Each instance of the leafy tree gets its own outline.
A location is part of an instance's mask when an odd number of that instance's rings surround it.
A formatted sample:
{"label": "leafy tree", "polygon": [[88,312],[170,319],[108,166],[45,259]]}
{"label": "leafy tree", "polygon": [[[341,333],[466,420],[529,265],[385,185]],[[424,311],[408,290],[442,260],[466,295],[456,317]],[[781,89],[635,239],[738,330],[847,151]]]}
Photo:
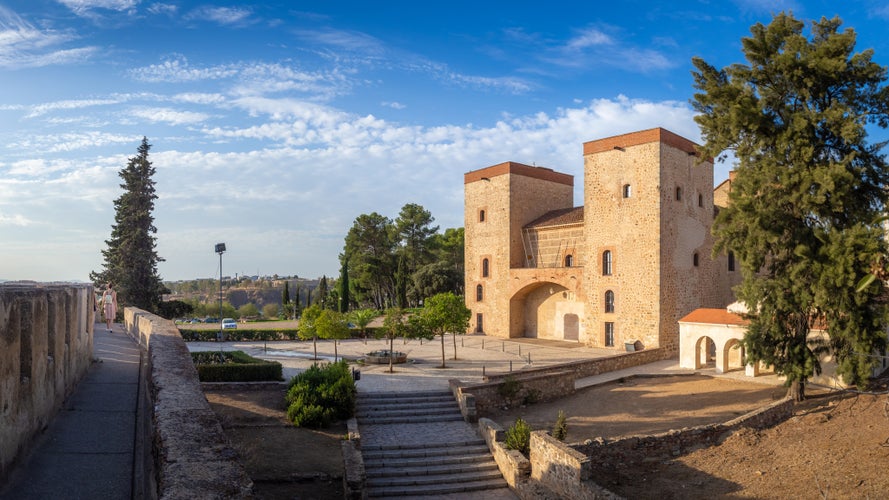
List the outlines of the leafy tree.
{"label": "leafy tree", "polygon": [[300,340],[307,340],[311,339],[313,341],[314,359],[317,360],[317,343],[318,333],[316,325],[317,319],[320,317],[322,310],[319,305],[314,304],[304,309],[299,321],[297,333]]}
{"label": "leafy tree", "polygon": [[356,218],[345,239],[344,255],[348,256],[347,260],[349,267],[351,284],[357,300],[371,303],[375,309],[380,310],[391,301],[394,290],[393,276],[395,271],[394,249],[395,251],[394,228],[390,219],[374,212],[370,214],[362,214]]}
{"label": "leafy tree", "polygon": [[90,279],[98,287],[112,281],[117,290],[119,303],[157,313],[163,294],[168,292],[157,272],[157,264],[164,260],[157,253],[153,212],[154,202],[157,198],[153,176],[156,170],[149,160],[150,145],[144,136],[136,156],[129,158],[127,165],[118,174],[124,182],[120,186],[125,192],[114,201],[115,217],[110,239],[105,241],[107,247],[102,253],[104,260],[102,272],[90,272]]}
{"label": "leafy tree", "polygon": [[349,278],[348,273],[348,261],[347,257],[344,257],[341,266],[341,276],[338,284],[339,294],[339,312],[344,314],[348,312],[350,308]]}
{"label": "leafy tree", "polygon": [[[889,120],[889,91],[885,86],[886,68],[872,62],[872,50],[854,53],[856,38],[854,30],[837,31],[842,22],[837,18],[811,22],[811,38],[806,38],[804,23],[782,12],[767,26],[754,24],[750,37],[741,40],[747,63],[716,69],[698,57],[693,60],[696,93],[693,102],[704,138],[703,157],[714,157],[731,150],[739,162],[729,196],[729,208],[720,211],[714,223],[715,252],[732,252],[739,259],[743,280],[735,292],[749,308],[750,325],[743,341],[750,362],[764,361],[787,378],[790,396],[802,400],[806,379],[820,372],[819,354],[830,351],[836,358],[838,371],[848,383],[865,385],[873,363],[870,354],[886,347],[886,304],[878,299],[886,286],[878,279],[860,293],[853,293],[856,285],[886,250],[878,215],[886,208],[889,169],[880,151],[884,143],[868,145],[866,126],[874,123],[885,129]],[[823,322],[828,336],[826,343],[811,340],[809,330]]]}
{"label": "leafy tree", "polygon": [[438,230],[438,226],[431,225],[434,220],[431,213],[418,204],[408,203],[402,207],[398,217],[394,222],[400,249],[399,253],[405,257],[408,270],[410,274],[420,266],[431,261],[432,257],[432,248],[431,241],[433,236]]}
{"label": "leafy tree", "polygon": [[351,338],[351,333],[347,323],[345,315],[336,311],[324,309],[315,321],[315,329],[319,338],[334,340],[335,354],[335,363],[338,358],[338,340]]}
{"label": "leafy tree", "polygon": [[395,302],[397,308],[404,309],[408,307],[407,299],[408,277],[408,272],[406,266],[406,257],[402,255],[398,257],[398,264],[395,279]]}
{"label": "leafy tree", "polygon": [[321,308],[325,308],[328,291],[328,285],[326,276],[322,276],[322,277],[316,290],[316,303],[319,303]]}
{"label": "leafy tree", "polygon": [[457,359],[456,342],[456,334],[465,332],[468,328],[471,311],[466,307],[463,299],[452,293],[441,293],[428,298],[419,314],[421,325],[433,335],[441,336],[442,361],[441,368],[446,368],[445,357],[444,337],[449,332],[454,333],[454,359]]}
{"label": "leafy tree", "polygon": [[[406,338],[427,337],[424,333],[423,329],[417,327],[416,317],[412,317],[408,319],[404,310],[399,308],[388,308],[385,313],[383,328],[378,331],[378,336],[386,338],[389,342],[389,373],[394,372],[393,365],[394,355],[394,339],[400,337]],[[410,319],[414,319],[413,323]]]}
{"label": "leafy tree", "polygon": [[279,319],[280,310],[279,305],[274,303],[270,303],[263,306],[263,317],[267,319]]}
{"label": "leafy tree", "polygon": [[362,337],[366,337],[366,328],[374,318],[376,318],[378,314],[376,310],[370,309],[359,309],[351,312],[349,317],[359,330]]}
{"label": "leafy tree", "polygon": [[256,305],[252,303],[247,303],[238,308],[237,313],[238,317],[244,318],[251,317],[255,317],[259,315],[259,311]]}
{"label": "leafy tree", "polygon": [[[289,282],[285,280],[284,282],[284,286],[282,294],[282,305],[286,312],[288,306],[291,302],[290,297]],[[285,311],[285,316],[287,315]]]}
{"label": "leafy tree", "polygon": [[444,261],[438,261],[433,263],[422,266],[413,274],[408,292],[408,296],[412,302],[418,304],[427,297],[440,293],[451,292],[458,295],[462,294],[464,276],[462,272],[454,268],[451,264]]}

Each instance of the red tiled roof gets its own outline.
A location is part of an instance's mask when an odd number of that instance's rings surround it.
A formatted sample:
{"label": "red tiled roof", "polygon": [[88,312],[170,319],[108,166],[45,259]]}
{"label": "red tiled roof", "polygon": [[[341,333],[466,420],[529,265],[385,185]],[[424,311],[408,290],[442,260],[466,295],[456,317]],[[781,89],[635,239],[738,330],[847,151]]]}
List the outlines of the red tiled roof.
{"label": "red tiled roof", "polygon": [[584,217],[584,206],[568,208],[550,211],[526,225],[525,228],[539,228],[583,223]]}
{"label": "red tiled roof", "polygon": [[748,321],[743,319],[740,315],[729,312],[725,309],[698,308],[679,320],[679,322],[688,323],[716,324],[727,325],[747,325]]}

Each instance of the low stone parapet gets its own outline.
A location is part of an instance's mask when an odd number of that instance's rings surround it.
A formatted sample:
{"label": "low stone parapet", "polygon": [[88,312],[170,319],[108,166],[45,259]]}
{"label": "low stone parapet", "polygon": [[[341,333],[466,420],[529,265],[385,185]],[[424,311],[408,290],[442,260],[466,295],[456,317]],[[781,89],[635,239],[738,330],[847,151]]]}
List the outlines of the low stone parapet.
{"label": "low stone parapet", "polygon": [[157,477],[157,497],[163,499],[222,498],[251,498],[253,485],[236,452],[230,445],[218,419],[204,396],[192,358],[173,322],[135,308],[125,308],[124,315],[126,331],[146,349],[147,355],[153,430],[153,453]]}
{"label": "low stone parapet", "polygon": [[[527,402],[545,401],[570,395],[575,392],[575,373],[563,369],[539,373],[523,374],[514,378],[507,378],[476,384],[465,384],[457,380],[450,380],[450,387],[460,405],[465,420],[473,422],[479,418],[489,416],[495,409],[522,403],[527,399]],[[511,400],[503,389],[504,384],[516,383],[516,393]]]}

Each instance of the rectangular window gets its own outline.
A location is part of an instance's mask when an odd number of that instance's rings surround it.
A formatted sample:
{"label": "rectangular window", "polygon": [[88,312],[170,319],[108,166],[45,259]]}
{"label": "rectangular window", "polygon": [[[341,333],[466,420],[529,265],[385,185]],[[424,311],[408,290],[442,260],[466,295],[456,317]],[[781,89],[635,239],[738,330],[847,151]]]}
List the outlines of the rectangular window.
{"label": "rectangular window", "polygon": [[614,345],[614,322],[605,322],[605,345],[610,347]]}
{"label": "rectangular window", "polygon": [[483,314],[481,313],[477,313],[476,318],[477,325],[476,326],[476,333],[481,333],[484,331],[483,328]]}

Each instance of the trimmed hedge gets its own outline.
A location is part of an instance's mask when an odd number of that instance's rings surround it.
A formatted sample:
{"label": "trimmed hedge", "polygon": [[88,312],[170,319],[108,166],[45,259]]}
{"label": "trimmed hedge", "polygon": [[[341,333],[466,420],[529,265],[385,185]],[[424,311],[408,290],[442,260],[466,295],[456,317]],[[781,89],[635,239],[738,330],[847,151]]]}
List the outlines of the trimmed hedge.
{"label": "trimmed hedge", "polygon": [[[238,329],[223,330],[227,341],[263,341],[298,340],[298,329],[261,329],[241,328],[240,325]],[[180,336],[186,341],[216,341],[220,329],[192,329],[179,327]],[[367,328],[367,335],[370,339],[374,337],[376,328]],[[351,334],[353,338],[360,338],[360,332],[356,329],[351,329]]]}
{"label": "trimmed hedge", "polygon": [[[208,351],[204,352],[194,352],[190,354],[197,369],[200,382],[237,382],[260,381],[279,381],[283,380],[281,363],[253,358],[242,351],[230,351],[221,353],[217,351]],[[220,355],[224,361],[220,364]]]}

